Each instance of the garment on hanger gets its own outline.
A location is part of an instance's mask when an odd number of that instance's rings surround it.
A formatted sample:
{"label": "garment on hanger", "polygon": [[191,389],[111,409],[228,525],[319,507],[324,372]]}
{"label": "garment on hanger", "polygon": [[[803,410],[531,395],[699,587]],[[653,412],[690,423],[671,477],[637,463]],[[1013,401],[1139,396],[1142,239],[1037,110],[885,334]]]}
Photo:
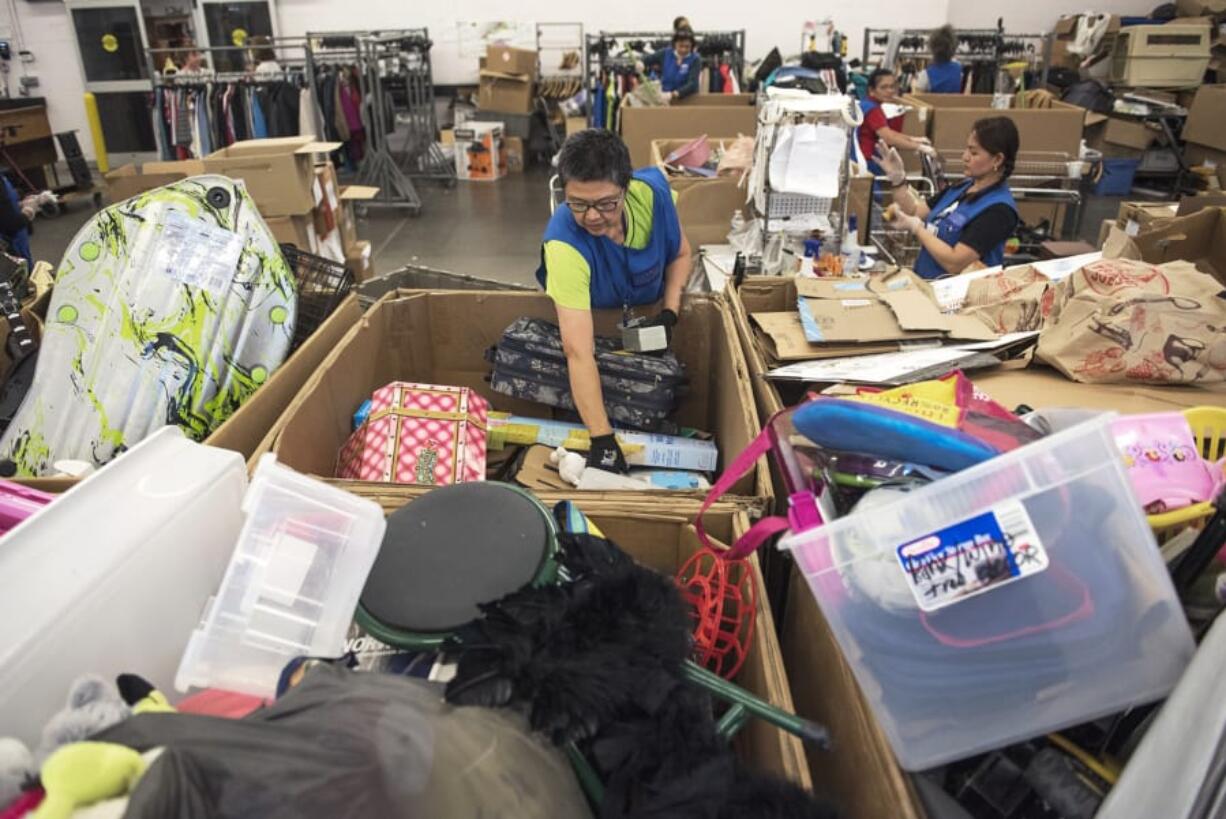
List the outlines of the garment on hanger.
{"label": "garment on hanger", "polygon": [[343,142],[348,141],[351,135],[341,102],[341,80],[339,79],[333,86],[333,116],[334,124],[339,141]]}
{"label": "garment on hanger", "polygon": [[303,136],[312,135],[318,136],[317,114],[314,98],[309,88],[304,88],[299,91],[299,119],[298,134]]}

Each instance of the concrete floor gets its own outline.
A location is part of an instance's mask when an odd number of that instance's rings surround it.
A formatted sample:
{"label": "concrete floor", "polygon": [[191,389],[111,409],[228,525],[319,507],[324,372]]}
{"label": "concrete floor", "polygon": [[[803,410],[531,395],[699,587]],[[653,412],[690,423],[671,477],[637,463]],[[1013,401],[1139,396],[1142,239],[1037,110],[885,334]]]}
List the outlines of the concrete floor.
{"label": "concrete floor", "polygon": [[[451,189],[434,182],[417,183],[424,207],[418,217],[409,217],[395,210],[373,208],[367,218],[359,220],[358,235],[371,241],[376,270],[384,273],[409,263],[509,282],[532,284],[539,259],[539,241],[549,216],[548,168],[536,167],[492,183],[458,182]],[[78,229],[94,213],[86,200],[55,219],[38,219],[32,241],[34,256],[58,265],[61,255]],[[1095,245],[1102,220],[1115,218],[1122,197],[1090,197],[1083,211],[1081,238]]]}

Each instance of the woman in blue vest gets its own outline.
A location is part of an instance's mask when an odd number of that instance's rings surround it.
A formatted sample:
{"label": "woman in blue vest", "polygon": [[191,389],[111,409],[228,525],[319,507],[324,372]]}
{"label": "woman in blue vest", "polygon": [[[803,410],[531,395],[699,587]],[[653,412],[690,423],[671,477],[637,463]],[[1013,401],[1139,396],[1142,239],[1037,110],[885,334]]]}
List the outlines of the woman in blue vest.
{"label": "woman in blue vest", "polygon": [[634,307],[661,303],[662,309],[647,325],[664,327],[670,340],[680,312],[682,291],[692,269],[691,250],[680,223],[673,194],[664,175],[656,167],[633,172],[628,149],[617,135],[605,129],[588,129],[568,137],[558,157],[558,172],[564,185],[565,205],[554,212],[544,233],[537,279],[555,303],[574,401],[591,438],[588,466],[624,473],[627,468],[606,413],[595,356],[592,309],[621,309],[627,318]]}
{"label": "woman in blue vest", "polygon": [[987,266],[999,265],[1003,262],[1005,241],[1012,235],[1019,221],[1017,207],[1007,182],[1014,168],[1020,142],[1018,132],[1012,120],[997,116],[978,120],[973,126],[962,157],[966,178],[925,201],[909,187],[901,158],[892,148],[876,157],[889,179],[896,213],[889,224],[896,229],[905,229],[916,235],[922,248],[914,270],[923,278],[930,279],[962,273],[978,261]]}
{"label": "woman in blue vest", "polygon": [[7,247],[9,253],[14,256],[25,259],[31,270],[33,265],[30,244],[30,227],[35,215],[34,197],[29,197],[25,200],[21,199],[12,183],[6,177],[0,176],[3,183],[3,189],[0,193],[0,239]]}
{"label": "woman in blue vest", "polygon": [[962,64],[953,59],[958,45],[957,37],[951,26],[945,25],[933,31],[929,36],[929,46],[934,61],[923,71],[916,76],[912,91],[919,93],[957,94],[962,92],[963,70]]}
{"label": "woman in blue vest", "polygon": [[674,31],[670,47],[643,58],[643,66],[657,72],[661,80],[662,91],[673,101],[690,96],[698,91],[701,63],[699,56],[695,51],[695,42],[693,33],[688,29],[679,29]]}
{"label": "woman in blue vest", "polygon": [[914,137],[903,133],[904,111],[893,117],[887,117],[885,105],[898,103],[898,85],[896,76],[889,69],[876,69],[870,75],[868,81],[868,94],[858,103],[863,115],[862,123],[855,130],[853,144],[853,158],[857,161],[863,160],[864,166],[875,176],[883,176],[885,171],[873,160],[879,143],[889,148],[935,153],[927,137]]}

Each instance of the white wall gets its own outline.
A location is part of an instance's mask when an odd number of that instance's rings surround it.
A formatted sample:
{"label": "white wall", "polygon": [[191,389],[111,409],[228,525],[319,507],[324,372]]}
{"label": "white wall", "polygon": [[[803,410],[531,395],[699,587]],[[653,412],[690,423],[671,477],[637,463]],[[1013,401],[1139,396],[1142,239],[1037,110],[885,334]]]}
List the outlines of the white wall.
{"label": "white wall", "polygon": [[980,0],[948,0],[948,20],[952,25],[967,28],[995,28],[998,18],[1003,16],[1006,30],[1021,33],[1043,33],[1051,30],[1060,15],[1080,13],[1088,10],[1133,16],[1145,16],[1159,4],[1162,0],[1099,0],[1081,5],[1064,0],[1031,0],[1009,3]]}

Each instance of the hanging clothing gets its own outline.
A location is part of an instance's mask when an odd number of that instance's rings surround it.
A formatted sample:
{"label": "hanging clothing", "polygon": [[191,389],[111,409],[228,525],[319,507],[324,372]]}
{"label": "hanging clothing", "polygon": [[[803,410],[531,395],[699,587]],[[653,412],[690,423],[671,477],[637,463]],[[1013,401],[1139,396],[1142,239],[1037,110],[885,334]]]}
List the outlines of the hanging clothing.
{"label": "hanging clothing", "polygon": [[0,203],[0,236],[8,246],[11,254],[26,260],[30,268],[34,268],[30,245],[29,221],[22,212],[21,199],[16,189],[6,176],[0,178],[3,182],[3,191],[4,201]]}
{"label": "hanging clothing", "polygon": [[541,261],[536,274],[538,282],[559,305],[576,309],[601,309],[651,304],[662,298],[665,282],[665,271],[680,251],[682,234],[673,194],[663,173],[654,167],[635,171],[626,192],[624,211],[625,237],[621,245],[603,236],[593,236],[576,221],[577,217],[565,206],[554,211],[542,240]]}
{"label": "hanging clothing", "polygon": [[351,136],[341,101],[341,87],[343,80],[339,79],[333,86],[333,101],[332,99],[333,123],[339,140],[343,142],[348,141]]}
{"label": "hanging clothing", "polygon": [[299,121],[298,134],[305,136],[318,136],[317,113],[314,98],[309,88],[304,88],[300,91],[299,106]]}
{"label": "hanging clothing", "polygon": [[209,89],[197,97],[196,110],[197,130],[199,141],[199,156],[203,157],[213,152],[213,138],[212,129],[209,118]]}
{"label": "hanging clothing", "polygon": [[348,129],[351,135],[359,133],[365,130],[361,112],[361,92],[352,82],[343,82],[339,84],[340,94],[340,106]]}
{"label": "hanging clothing", "polygon": [[[959,184],[948,187],[929,202],[930,211],[925,223],[936,227],[936,236],[952,248],[961,242],[975,250],[983,264],[990,267],[1003,263],[1005,242],[1016,228],[1019,219],[1017,207],[1008,184],[1002,181],[974,195],[969,194],[973,181],[969,179]],[[915,266],[915,272],[925,279],[934,279],[949,274],[927,250],[922,250]]]}
{"label": "hanging clothing", "polygon": [[258,94],[252,94],[250,101],[251,104],[250,109],[252,117],[254,137],[258,139],[268,138],[270,136],[268,126]]}

